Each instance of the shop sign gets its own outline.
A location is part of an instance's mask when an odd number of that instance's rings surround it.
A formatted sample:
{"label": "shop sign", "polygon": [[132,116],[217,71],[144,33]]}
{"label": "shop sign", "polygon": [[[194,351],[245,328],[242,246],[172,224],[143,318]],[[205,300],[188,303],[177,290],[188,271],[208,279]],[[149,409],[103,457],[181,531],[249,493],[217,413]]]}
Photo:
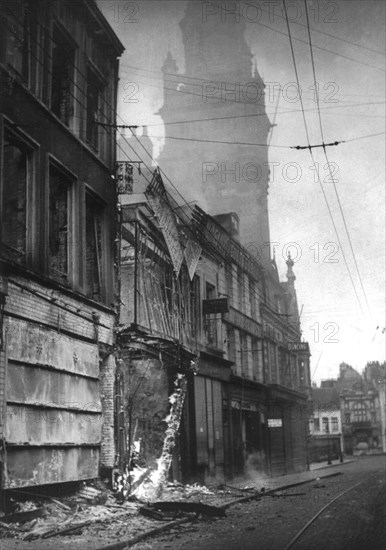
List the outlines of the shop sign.
{"label": "shop sign", "polygon": [[229,311],[228,300],[227,298],[220,298],[218,299],[211,299],[203,300],[203,313],[204,315],[208,314],[212,314],[225,313]]}
{"label": "shop sign", "polygon": [[255,337],[262,337],[262,329],[260,324],[255,321],[255,320],[232,308],[230,308],[229,313],[225,315],[223,319],[224,321],[233,325],[242,330],[251,334]]}
{"label": "shop sign", "polygon": [[280,418],[269,418],[268,421],[268,427],[271,428],[278,428],[282,427],[282,419]]}
{"label": "shop sign", "polygon": [[118,194],[131,194],[133,191],[133,182],[134,184],[133,174],[134,166],[129,162],[117,162],[116,167],[116,174],[117,190]]}
{"label": "shop sign", "polygon": [[288,342],[287,345],[289,351],[308,351],[308,343],[306,342]]}

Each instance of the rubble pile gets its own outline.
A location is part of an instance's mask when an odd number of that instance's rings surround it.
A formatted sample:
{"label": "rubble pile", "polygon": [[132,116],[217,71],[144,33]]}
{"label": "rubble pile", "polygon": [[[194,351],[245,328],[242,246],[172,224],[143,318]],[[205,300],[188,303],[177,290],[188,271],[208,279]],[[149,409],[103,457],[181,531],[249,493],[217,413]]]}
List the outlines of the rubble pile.
{"label": "rubble pile", "polygon": [[111,524],[132,514],[137,514],[139,503],[126,501],[118,506],[115,496],[111,493],[99,490],[91,486],[84,485],[76,494],[61,500],[45,497],[41,499],[16,503],[17,512],[0,517],[0,538],[10,537],[29,541],[39,538],[45,539],[60,535],[69,535],[80,534],[85,527],[96,524]]}
{"label": "rubble pile", "polygon": [[234,487],[223,484],[210,487],[196,483],[190,485],[177,482],[164,482],[162,494],[158,500],[154,500],[154,484],[151,478],[151,469],[136,467],[131,473],[130,493],[122,500],[120,493],[107,490],[102,484],[85,484],[75,493],[70,496],[59,498],[54,498],[41,495],[32,500],[13,503],[13,513],[0,517],[0,538],[11,538],[28,541],[63,536],[87,535],[92,529],[93,534],[113,530],[131,534],[142,530],[155,521],[169,521],[182,517],[195,519],[225,517],[223,505],[257,490],[251,487]]}

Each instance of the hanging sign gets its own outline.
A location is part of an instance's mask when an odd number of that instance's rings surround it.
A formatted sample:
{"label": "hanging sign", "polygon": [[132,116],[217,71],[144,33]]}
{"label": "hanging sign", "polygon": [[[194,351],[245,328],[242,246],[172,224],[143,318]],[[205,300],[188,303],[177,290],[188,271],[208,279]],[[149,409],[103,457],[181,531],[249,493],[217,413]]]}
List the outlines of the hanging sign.
{"label": "hanging sign", "polygon": [[219,298],[217,299],[211,299],[203,300],[202,304],[203,310],[203,315],[212,314],[225,313],[229,311],[228,300],[227,298]]}
{"label": "hanging sign", "polygon": [[306,342],[289,342],[288,344],[287,342],[288,350],[291,351],[308,351],[308,343]]}
{"label": "hanging sign", "polygon": [[133,176],[133,172],[134,166],[129,162],[117,162],[116,167],[116,174],[117,190],[118,194],[131,194],[133,191],[133,185],[134,181]]}

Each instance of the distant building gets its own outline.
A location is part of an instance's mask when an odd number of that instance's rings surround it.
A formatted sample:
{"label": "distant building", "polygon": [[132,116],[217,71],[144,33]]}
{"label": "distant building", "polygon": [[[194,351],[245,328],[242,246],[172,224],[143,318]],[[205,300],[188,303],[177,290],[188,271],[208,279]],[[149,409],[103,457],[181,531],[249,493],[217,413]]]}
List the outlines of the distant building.
{"label": "distant building", "polygon": [[321,388],[313,390],[315,405],[316,399],[322,392],[339,395],[339,404],[342,427],[343,449],[346,454],[379,452],[385,448],[385,406],[384,387],[386,376],[386,363],[368,362],[361,375],[354,368],[344,362],[339,365],[339,378],[321,381]]}
{"label": "distant building", "polygon": [[309,430],[310,434],[309,449],[309,454],[310,462],[316,462],[335,459],[339,458],[344,451],[343,443],[342,426],[339,393],[335,387],[324,387],[318,388],[313,388],[312,392],[313,406],[313,412],[309,419]]}
{"label": "distant building", "polygon": [[340,394],[344,445],[345,451],[351,454],[357,452],[374,452],[382,449],[382,421],[380,400],[378,391],[374,389],[367,389],[365,385],[362,390],[350,390]]}
{"label": "distant building", "polygon": [[272,126],[266,113],[265,102],[265,85],[253,61],[253,56],[245,39],[246,23],[242,17],[237,20],[231,12],[236,4],[232,2],[217,1],[209,3],[187,1],[185,15],[180,23],[185,59],[185,72],[181,75],[174,60],[169,52],[162,69],[164,80],[164,102],[159,112],[165,123],[165,144],[158,159],[161,166],[172,180],[179,183],[179,189],[188,201],[198,200],[204,210],[215,216],[234,211],[239,219],[239,241],[268,265],[270,261],[270,242],[268,218],[268,184],[270,175],[267,140]]}

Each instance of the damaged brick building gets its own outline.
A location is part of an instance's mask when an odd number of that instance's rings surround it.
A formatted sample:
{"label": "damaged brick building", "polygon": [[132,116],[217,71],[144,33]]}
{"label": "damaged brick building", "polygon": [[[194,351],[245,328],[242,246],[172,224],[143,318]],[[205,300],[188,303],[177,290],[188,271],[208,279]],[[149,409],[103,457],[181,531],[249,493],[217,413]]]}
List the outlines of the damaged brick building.
{"label": "damaged brick building", "polygon": [[0,123],[1,167],[1,313],[0,388],[1,488],[14,488],[73,481],[98,477],[100,466],[113,467],[115,450],[108,442],[113,436],[113,387],[115,360],[113,353],[115,316],[114,257],[116,226],[116,191],[112,176],[115,165],[115,132],[111,127],[115,122],[118,64],[123,47],[93,0],[67,1],[14,0],[1,2],[0,70],[2,87]]}
{"label": "damaged brick building", "polygon": [[308,343],[302,342],[291,258],[287,259],[287,282],[280,283],[274,261],[269,272],[237,240],[238,216],[232,213],[212,218],[197,206],[179,206],[165,188],[160,170],[147,171],[122,197],[121,262],[120,285],[122,299],[118,342],[121,407],[116,421],[123,466],[131,448],[137,448],[139,464],[154,467],[161,453],[170,397],[177,372],[186,378],[187,389],[181,425],[173,456],[173,477],[184,480],[211,480],[237,476],[249,470],[255,473],[273,474],[304,470],[307,466],[306,445],[310,382]]}

